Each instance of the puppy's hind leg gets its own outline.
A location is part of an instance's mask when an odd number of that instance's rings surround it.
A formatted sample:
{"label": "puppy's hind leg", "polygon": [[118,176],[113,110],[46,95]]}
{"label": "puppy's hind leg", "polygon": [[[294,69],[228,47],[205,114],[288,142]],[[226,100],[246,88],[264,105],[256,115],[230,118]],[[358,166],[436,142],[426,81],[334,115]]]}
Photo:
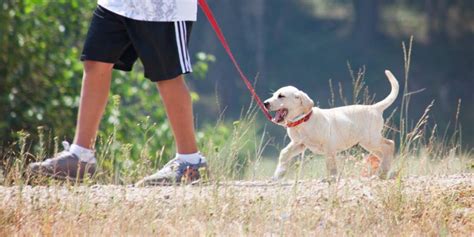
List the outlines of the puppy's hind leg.
{"label": "puppy's hind leg", "polygon": [[390,170],[393,157],[395,149],[395,145],[393,140],[390,140],[382,137],[379,139],[377,139],[377,142],[374,142],[360,143],[361,146],[381,159],[381,163],[377,172],[378,176],[383,179],[387,178],[387,175]]}
{"label": "puppy's hind leg", "polygon": [[382,139],[382,151],[384,152],[384,156],[381,162],[378,172],[379,177],[384,178],[389,178],[387,175],[390,170],[395,150],[395,144],[393,140],[387,139],[383,138],[385,139]]}
{"label": "puppy's hind leg", "polygon": [[325,158],[326,167],[327,173],[327,178],[324,178],[323,181],[325,182],[332,183],[337,180],[337,169],[336,154],[327,154]]}
{"label": "puppy's hind leg", "polygon": [[328,176],[336,176],[337,174],[337,173],[336,155],[337,154],[328,154],[325,159],[327,171],[328,171]]}
{"label": "puppy's hind leg", "polygon": [[279,162],[273,176],[273,180],[277,180],[279,179],[286,173],[287,167],[292,159],[294,157],[301,152],[305,150],[305,146],[302,144],[297,144],[292,141],[280,152],[279,161]]}

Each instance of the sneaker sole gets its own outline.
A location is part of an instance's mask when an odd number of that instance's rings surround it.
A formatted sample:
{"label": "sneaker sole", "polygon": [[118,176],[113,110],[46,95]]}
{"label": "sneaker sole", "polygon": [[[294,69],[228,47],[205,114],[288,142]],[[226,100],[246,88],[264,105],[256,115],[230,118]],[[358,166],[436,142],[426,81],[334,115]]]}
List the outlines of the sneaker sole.
{"label": "sneaker sole", "polygon": [[46,173],[44,172],[30,171],[30,177],[37,178],[50,178],[55,180],[73,182],[81,182],[81,183],[86,179],[82,178],[82,179],[75,177],[65,176],[54,174]]}

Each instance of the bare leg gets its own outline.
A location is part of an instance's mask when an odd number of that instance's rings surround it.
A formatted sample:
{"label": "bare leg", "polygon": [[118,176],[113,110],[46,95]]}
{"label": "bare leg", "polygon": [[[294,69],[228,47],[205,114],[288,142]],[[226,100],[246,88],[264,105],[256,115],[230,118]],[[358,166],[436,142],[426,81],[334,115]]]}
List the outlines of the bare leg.
{"label": "bare leg", "polygon": [[175,139],[177,152],[183,154],[188,154],[198,152],[195,136],[192,103],[190,94],[182,75],[170,80],[161,81],[156,84],[160,92]]}
{"label": "bare leg", "polygon": [[91,149],[94,145],[100,121],[106,106],[109,93],[111,78],[113,64],[93,61],[84,61],[84,67],[83,82],[82,86],[77,124],[76,127],[76,133],[74,143],[80,146]]}

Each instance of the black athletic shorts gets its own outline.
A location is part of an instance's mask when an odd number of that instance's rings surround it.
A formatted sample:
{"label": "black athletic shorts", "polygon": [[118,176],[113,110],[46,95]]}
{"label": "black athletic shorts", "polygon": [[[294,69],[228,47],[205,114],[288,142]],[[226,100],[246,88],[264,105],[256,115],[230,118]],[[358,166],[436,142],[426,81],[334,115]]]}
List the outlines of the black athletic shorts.
{"label": "black athletic shorts", "polygon": [[130,71],[138,57],[144,65],[145,77],[153,81],[172,79],[180,75],[191,72],[192,70],[188,48],[189,37],[192,29],[192,21],[165,22],[151,22],[134,20],[114,13],[100,6],[95,9],[81,56],[82,61],[87,60],[113,63],[115,69]]}

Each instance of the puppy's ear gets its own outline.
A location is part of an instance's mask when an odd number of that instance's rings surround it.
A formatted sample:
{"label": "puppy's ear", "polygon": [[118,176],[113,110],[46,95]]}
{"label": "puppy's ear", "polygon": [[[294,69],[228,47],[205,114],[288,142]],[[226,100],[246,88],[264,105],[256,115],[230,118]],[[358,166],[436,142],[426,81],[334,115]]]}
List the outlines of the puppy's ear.
{"label": "puppy's ear", "polygon": [[314,105],[314,104],[313,100],[309,98],[309,97],[306,93],[302,91],[298,91],[296,97],[300,100],[301,104],[305,111],[309,111]]}

